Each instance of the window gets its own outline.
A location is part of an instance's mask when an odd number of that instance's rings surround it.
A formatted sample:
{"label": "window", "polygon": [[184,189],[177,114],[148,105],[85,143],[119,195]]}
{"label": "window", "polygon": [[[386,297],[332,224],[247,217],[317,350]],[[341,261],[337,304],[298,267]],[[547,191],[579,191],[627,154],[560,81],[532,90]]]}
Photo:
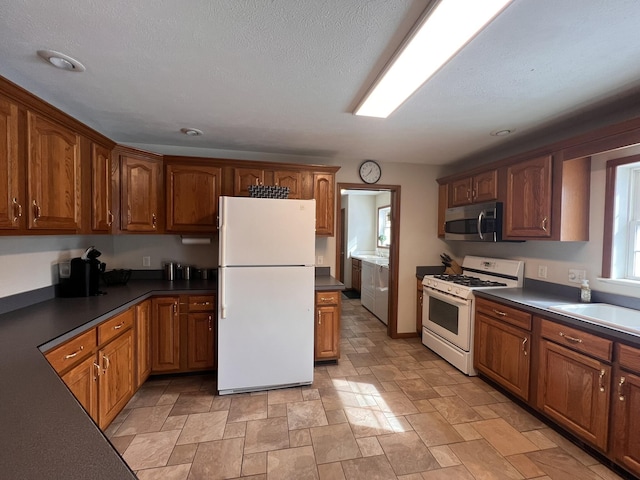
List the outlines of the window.
{"label": "window", "polygon": [[391,240],[391,213],[390,206],[378,207],[377,235],[377,248],[389,248]]}
{"label": "window", "polygon": [[603,263],[603,277],[640,281],[640,156],[632,156],[624,158],[612,160],[607,163],[607,185],[605,215],[605,225]]}

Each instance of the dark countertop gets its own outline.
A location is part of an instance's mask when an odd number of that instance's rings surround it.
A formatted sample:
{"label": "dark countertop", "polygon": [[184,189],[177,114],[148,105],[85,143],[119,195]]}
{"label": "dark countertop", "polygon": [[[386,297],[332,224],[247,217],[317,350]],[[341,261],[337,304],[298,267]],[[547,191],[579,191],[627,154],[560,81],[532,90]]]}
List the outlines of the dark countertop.
{"label": "dark countertop", "polygon": [[[50,478],[107,480],[136,478],[117,452],[79,404],[41,353],[121,312],[153,295],[202,294],[217,290],[215,281],[198,280],[190,281],[134,280],[123,286],[103,288],[108,294],[96,297],[70,298],[55,298],[0,315],[0,398],[2,431],[0,435],[0,470],[7,478],[32,479]],[[327,274],[316,278],[316,290],[341,290],[345,286]]]}
{"label": "dark countertop", "polygon": [[571,325],[599,335],[603,335],[635,346],[640,348],[640,333],[636,335],[628,332],[597,324],[572,316],[549,310],[550,306],[569,303],[580,303],[576,298],[564,295],[524,288],[494,288],[487,290],[474,290],[474,295],[503,303],[544,317]]}

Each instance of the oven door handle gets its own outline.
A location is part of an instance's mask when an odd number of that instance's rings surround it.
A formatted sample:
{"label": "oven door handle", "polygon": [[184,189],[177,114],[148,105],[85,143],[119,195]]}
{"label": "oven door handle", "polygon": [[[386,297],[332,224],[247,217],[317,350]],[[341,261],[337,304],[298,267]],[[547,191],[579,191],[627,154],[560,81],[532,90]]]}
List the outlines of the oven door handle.
{"label": "oven door handle", "polygon": [[427,287],[423,287],[423,294],[432,297],[450,304],[461,306],[467,306],[469,302],[465,299],[461,299],[457,297],[437,291]]}
{"label": "oven door handle", "polygon": [[485,215],[486,215],[486,211],[485,210],[481,210],[478,216],[477,223],[477,228],[478,234],[481,240],[484,240],[484,235],[482,229],[482,221]]}

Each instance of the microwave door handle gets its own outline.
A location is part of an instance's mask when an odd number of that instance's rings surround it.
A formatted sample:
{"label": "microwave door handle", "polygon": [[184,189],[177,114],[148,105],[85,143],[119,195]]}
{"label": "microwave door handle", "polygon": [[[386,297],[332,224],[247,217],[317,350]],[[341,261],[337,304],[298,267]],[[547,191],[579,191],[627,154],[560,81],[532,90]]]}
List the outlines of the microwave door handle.
{"label": "microwave door handle", "polygon": [[478,216],[477,223],[477,231],[479,236],[481,240],[484,240],[484,235],[482,229],[482,221],[485,215],[486,215],[486,210],[481,210]]}

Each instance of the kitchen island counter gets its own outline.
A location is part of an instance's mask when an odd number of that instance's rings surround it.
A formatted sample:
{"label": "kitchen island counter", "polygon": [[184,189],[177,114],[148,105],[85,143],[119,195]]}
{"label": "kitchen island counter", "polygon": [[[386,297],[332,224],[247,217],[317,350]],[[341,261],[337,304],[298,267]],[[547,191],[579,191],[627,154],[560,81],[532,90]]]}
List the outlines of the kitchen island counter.
{"label": "kitchen island counter", "polygon": [[[105,480],[137,478],[70,392],[42,353],[142,301],[154,295],[205,294],[218,289],[215,280],[170,281],[158,280],[132,280],[127,285],[103,288],[105,295],[93,297],[65,298],[53,298],[0,315],[0,381],[4,387],[0,389],[1,419],[3,430],[0,440],[0,470],[6,478],[27,479],[53,478]],[[345,287],[332,276],[316,276],[316,290],[340,290]]]}

